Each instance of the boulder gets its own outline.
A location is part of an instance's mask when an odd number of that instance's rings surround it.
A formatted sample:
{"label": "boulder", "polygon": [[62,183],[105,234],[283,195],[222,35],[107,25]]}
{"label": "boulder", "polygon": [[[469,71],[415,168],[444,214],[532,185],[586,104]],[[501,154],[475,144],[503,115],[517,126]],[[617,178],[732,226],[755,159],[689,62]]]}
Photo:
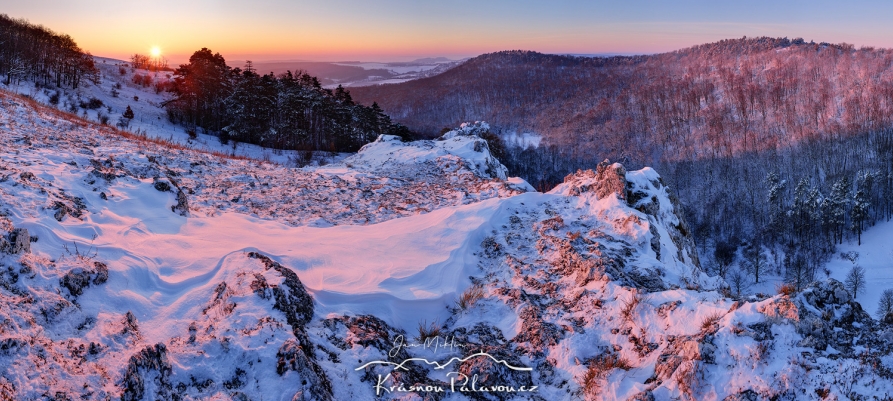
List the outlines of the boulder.
{"label": "boulder", "polygon": [[29,231],[25,228],[19,228],[13,230],[10,234],[9,244],[10,253],[15,254],[25,254],[31,252],[30,243],[30,236]]}

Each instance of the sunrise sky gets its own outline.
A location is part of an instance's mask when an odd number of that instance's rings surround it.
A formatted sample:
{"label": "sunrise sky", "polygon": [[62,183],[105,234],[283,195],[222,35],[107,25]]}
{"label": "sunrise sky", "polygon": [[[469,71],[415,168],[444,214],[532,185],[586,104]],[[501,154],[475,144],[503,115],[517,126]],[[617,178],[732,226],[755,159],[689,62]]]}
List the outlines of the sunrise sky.
{"label": "sunrise sky", "polygon": [[365,1],[332,0],[320,1],[274,0],[235,1],[227,0],[158,0],[147,2],[120,0],[90,0],[70,1],[45,0],[5,1],[0,13],[27,19],[73,37],[83,49],[96,55],[124,59],[136,52],[147,54],[157,46],[172,63],[184,62],[193,51],[205,46],[229,59],[277,60],[294,59],[325,61],[355,60],[372,61],[400,61],[432,56],[465,57],[498,50],[521,49],[552,53],[655,53],[723,39],[747,36],[784,36],[837,43],[846,42],[861,46],[893,47],[893,1],[849,2],[817,0],[805,1],[713,1],[691,0],[663,1],[636,0],[616,1],[557,0],[545,1],[509,0],[387,0]]}

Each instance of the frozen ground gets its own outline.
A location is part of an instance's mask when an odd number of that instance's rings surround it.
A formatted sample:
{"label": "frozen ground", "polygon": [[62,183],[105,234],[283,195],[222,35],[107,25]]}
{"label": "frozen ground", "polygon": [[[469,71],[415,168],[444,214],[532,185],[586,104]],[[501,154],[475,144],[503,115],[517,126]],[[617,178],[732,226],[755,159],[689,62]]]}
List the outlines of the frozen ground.
{"label": "frozen ground", "polygon": [[[243,400],[445,399],[450,400],[629,400],[884,399],[893,385],[893,328],[867,315],[834,279],[817,283],[801,292],[735,299],[722,295],[723,281],[702,273],[687,226],[659,173],[649,168],[628,172],[619,164],[605,163],[570,176],[549,194],[534,193],[522,180],[509,178],[470,123],[435,140],[406,143],[385,135],[339,163],[301,169],[194,149],[120,132],[0,92],[0,394],[10,399]],[[871,273],[889,256],[884,224],[866,232],[858,261]],[[458,390],[451,385],[465,378],[492,391]],[[830,266],[836,278],[848,266],[835,260]],[[449,363],[449,369],[435,369],[427,362]]]}

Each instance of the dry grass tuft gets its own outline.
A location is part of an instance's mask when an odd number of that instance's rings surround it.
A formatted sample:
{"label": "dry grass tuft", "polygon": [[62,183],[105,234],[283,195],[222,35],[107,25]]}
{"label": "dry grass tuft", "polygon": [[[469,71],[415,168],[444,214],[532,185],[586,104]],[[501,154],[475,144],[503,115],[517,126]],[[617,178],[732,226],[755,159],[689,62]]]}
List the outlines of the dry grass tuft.
{"label": "dry grass tuft", "polygon": [[418,329],[418,335],[417,340],[421,343],[427,340],[435,338],[441,335],[442,332],[442,328],[438,326],[436,320],[429,325],[427,321],[419,322]]}
{"label": "dry grass tuft", "polygon": [[786,283],[776,287],[776,292],[780,295],[791,296],[795,294],[797,290],[795,286],[794,285],[789,283]]}
{"label": "dry grass tuft", "polygon": [[460,295],[457,305],[460,310],[466,310],[470,308],[485,296],[483,286],[476,284],[468,288]]}
{"label": "dry grass tuft", "polygon": [[632,367],[631,363],[625,358],[612,354],[604,354],[591,359],[586,371],[580,379],[579,383],[588,399],[595,399],[598,395],[598,391],[602,380],[606,378],[609,373],[614,369],[630,370]]}
{"label": "dry grass tuft", "polygon": [[624,320],[628,321],[632,320],[633,315],[638,305],[643,301],[645,297],[641,294],[633,287],[630,298],[625,301],[623,306],[621,309],[621,316]]}
{"label": "dry grass tuft", "polygon": [[701,324],[701,329],[705,332],[713,330],[715,325],[717,325],[720,319],[724,318],[724,313],[720,312],[715,312],[710,314],[705,317]]}

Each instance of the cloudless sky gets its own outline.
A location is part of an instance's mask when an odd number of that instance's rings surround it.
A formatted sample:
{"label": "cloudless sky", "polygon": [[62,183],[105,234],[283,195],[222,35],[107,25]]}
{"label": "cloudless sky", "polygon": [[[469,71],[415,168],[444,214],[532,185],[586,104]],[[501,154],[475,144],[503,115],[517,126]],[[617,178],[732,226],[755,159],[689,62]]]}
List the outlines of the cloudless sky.
{"label": "cloudless sky", "polygon": [[726,1],[722,0],[561,0],[541,1],[519,0],[238,0],[158,0],[137,2],[126,0],[0,0],[0,12],[71,35],[82,48],[96,55],[124,59],[134,53],[146,54],[156,45],[173,64],[184,62],[194,51],[206,46],[229,60],[250,59],[255,61],[295,59],[326,61],[352,60],[373,61],[399,61],[432,56],[459,58],[502,50],[521,49],[552,53],[596,54],[601,53],[639,54],[663,52],[722,39],[759,36],[785,37],[836,43],[845,42],[860,46],[893,47],[893,1],[767,0]]}

